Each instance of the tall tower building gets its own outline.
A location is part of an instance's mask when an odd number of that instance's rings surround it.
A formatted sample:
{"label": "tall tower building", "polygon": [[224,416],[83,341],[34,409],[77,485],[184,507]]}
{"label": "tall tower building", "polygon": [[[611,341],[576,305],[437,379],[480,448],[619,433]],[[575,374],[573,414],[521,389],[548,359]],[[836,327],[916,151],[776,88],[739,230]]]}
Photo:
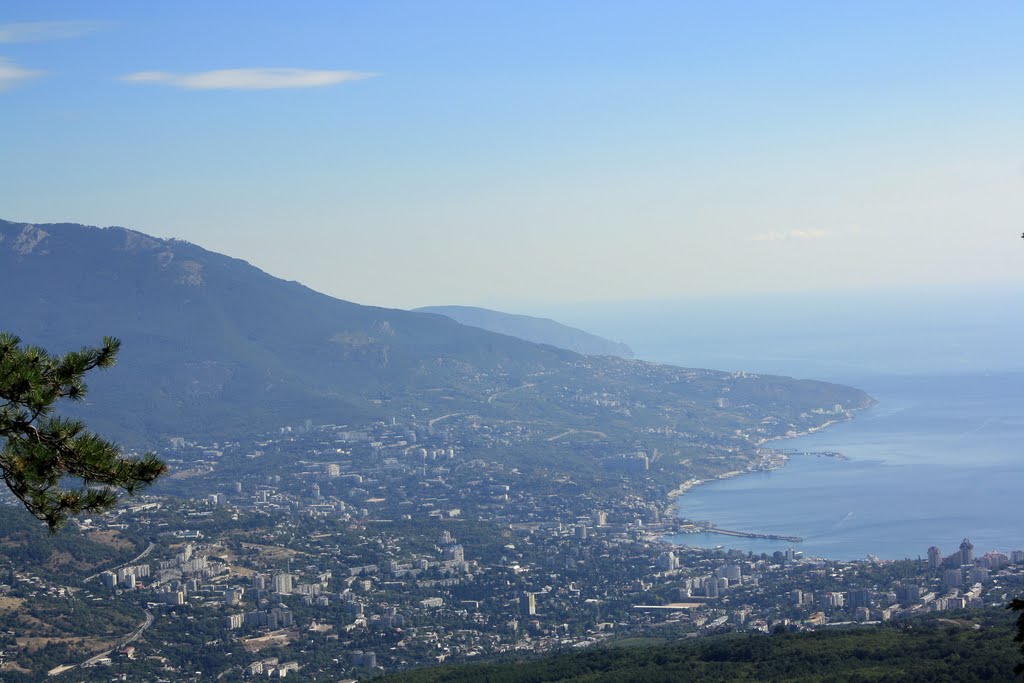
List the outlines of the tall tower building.
{"label": "tall tower building", "polygon": [[940,548],[936,546],[931,546],[928,550],[928,559],[929,567],[933,569],[937,568],[940,566],[942,558]]}
{"label": "tall tower building", "polygon": [[670,571],[678,569],[678,558],[671,550],[661,554],[656,562],[656,567],[662,571]]}
{"label": "tall tower building", "polygon": [[525,592],[520,595],[520,611],[523,616],[536,615],[536,598],[534,593]]}
{"label": "tall tower building", "polygon": [[291,574],[287,573],[282,573],[274,576],[274,592],[286,595],[292,593],[292,582],[293,578]]}
{"label": "tall tower building", "polygon": [[871,594],[869,590],[865,589],[855,589],[850,591],[849,590],[848,598],[849,606],[855,608],[871,606]]}
{"label": "tall tower building", "polygon": [[968,538],[965,538],[960,546],[961,560],[961,564],[967,565],[968,564],[973,564],[974,560],[974,547]]}

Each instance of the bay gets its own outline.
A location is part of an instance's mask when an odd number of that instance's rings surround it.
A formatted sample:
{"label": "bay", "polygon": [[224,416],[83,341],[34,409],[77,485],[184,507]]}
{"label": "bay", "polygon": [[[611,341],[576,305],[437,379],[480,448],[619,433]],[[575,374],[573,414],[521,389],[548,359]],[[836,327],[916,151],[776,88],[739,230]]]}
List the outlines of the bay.
{"label": "bay", "polygon": [[[857,384],[873,395],[880,403],[849,421],[808,436],[771,443],[775,447],[809,451],[839,451],[846,459],[796,454],[787,466],[777,471],[752,473],[699,486],[678,499],[680,516],[715,521],[721,528],[802,536],[804,541],[792,546],[806,555],[842,559],[864,558],[870,554],[885,559],[926,556],[928,546],[939,545],[944,555],[953,552],[965,536],[971,538],[978,555],[989,550],[1007,551],[1024,548],[1024,503],[1020,502],[1024,476],[1024,374],[1016,372],[992,373],[863,376]],[[714,534],[693,534],[669,538],[676,542],[705,547],[719,546],[769,553],[789,547],[787,542],[737,538]]]}
{"label": "bay", "polygon": [[[698,486],[678,499],[680,515],[716,522],[721,528],[801,536],[805,540],[795,548],[807,554],[837,559],[863,558],[870,554],[886,559],[925,556],[929,546],[936,545],[948,556],[969,536],[978,556],[987,551],[1024,549],[1024,358],[1019,343],[1024,337],[1024,290],[1018,282],[838,292],[831,291],[578,305],[545,311],[553,318],[629,344],[642,359],[669,364],[782,375],[836,382],[862,388],[880,402],[852,420],[804,437],[769,444],[804,451],[839,451],[846,459],[795,456],[782,470],[747,474]],[[683,543],[769,552],[786,549],[788,543],[695,533],[674,539]]]}

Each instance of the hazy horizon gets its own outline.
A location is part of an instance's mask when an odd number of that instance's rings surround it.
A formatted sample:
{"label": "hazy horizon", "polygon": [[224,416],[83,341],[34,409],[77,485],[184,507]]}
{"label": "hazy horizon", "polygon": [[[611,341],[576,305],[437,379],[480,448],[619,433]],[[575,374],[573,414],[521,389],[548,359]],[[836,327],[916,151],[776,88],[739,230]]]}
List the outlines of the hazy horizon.
{"label": "hazy horizon", "polygon": [[350,5],[325,2],[239,13],[232,4],[177,3],[158,12],[125,1],[100,4],[10,2],[0,12],[0,88],[8,163],[0,174],[0,201],[9,220],[125,226],[158,236],[183,238],[343,299],[401,308],[447,303],[477,304],[514,299],[568,302],[1022,280],[1018,252],[1024,197],[1024,129],[1017,69],[1024,55],[1017,33],[1024,11],[1019,3],[864,3],[842,6],[797,2],[709,5],[659,2],[497,6],[463,2]]}
{"label": "hazy horizon", "polygon": [[[525,3],[434,0],[269,2],[8,0],[0,5],[0,284],[7,290],[0,361],[0,679],[131,681],[380,680],[763,678],[1011,679],[1020,658],[1007,605],[1024,586],[1024,507],[1006,506],[1024,482],[1024,354],[1024,118],[1022,1],[588,0]],[[428,306],[472,306],[561,323],[476,311],[410,312]]]}

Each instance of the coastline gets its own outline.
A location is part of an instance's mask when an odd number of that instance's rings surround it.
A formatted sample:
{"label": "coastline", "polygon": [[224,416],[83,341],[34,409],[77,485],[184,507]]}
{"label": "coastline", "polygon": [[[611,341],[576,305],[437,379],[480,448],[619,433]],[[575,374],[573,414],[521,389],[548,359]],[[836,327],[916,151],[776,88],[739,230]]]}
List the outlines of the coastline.
{"label": "coastline", "polygon": [[[793,458],[786,472],[727,482],[707,490],[687,488],[694,496],[679,500],[675,529],[693,531],[682,522],[707,520],[730,529],[804,535],[804,544],[792,546],[808,555],[837,559],[863,558],[872,555],[888,560],[918,557],[928,546],[954,547],[968,536],[977,547],[1006,552],[1024,547],[1024,534],[1020,520],[993,506],[992,501],[1012,499],[1015,484],[1024,476],[1024,462],[1020,458],[1021,401],[1019,372],[974,373],[875,377],[871,388],[881,400],[844,427],[787,442],[772,440],[764,448],[823,457]],[[665,543],[685,547],[750,549],[754,552],[784,550],[787,544],[731,539],[705,534],[684,535],[668,532]],[[713,472],[682,472],[664,491],[691,477],[712,481]],[[827,451],[844,451],[847,463],[825,457]],[[837,416],[826,414],[805,427],[817,426]],[[958,500],[958,509],[948,507],[948,500]],[[779,424],[773,436],[788,429]]]}
{"label": "coastline", "polygon": [[[790,456],[780,451],[772,451],[771,456],[761,455],[761,461],[757,463],[751,462],[745,470],[732,470],[704,479],[691,478],[669,492],[666,497],[669,502],[665,509],[665,514],[670,516],[675,520],[680,519],[679,510],[679,499],[688,492],[697,486],[753,472],[781,469],[789,462]],[[878,405],[878,401],[872,399],[870,404],[865,406],[848,410],[843,417],[829,420],[819,425],[797,433],[768,437],[758,440],[755,444],[755,453],[765,444],[770,442],[803,437],[819,432],[833,425],[851,421],[856,417],[856,413]]]}
{"label": "coastline", "polygon": [[756,442],[756,446],[759,447],[766,443],[782,440],[799,438],[805,436],[815,433],[835,424],[847,422],[853,419],[853,415],[849,415],[843,419],[837,419],[829,420],[818,426],[810,428],[802,432],[797,432],[780,436],[766,437]]}

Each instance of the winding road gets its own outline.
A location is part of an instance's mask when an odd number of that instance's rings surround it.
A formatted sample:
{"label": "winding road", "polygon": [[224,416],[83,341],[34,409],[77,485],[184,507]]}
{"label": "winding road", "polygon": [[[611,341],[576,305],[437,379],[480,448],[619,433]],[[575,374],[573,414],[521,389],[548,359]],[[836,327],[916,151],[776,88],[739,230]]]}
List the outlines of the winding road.
{"label": "winding road", "polygon": [[116,645],[109,649],[92,656],[86,660],[77,664],[69,665],[63,665],[56,667],[48,672],[48,677],[53,677],[75,668],[92,666],[115,650],[128,644],[138,639],[143,633],[147,629],[151,626],[154,620],[154,616],[149,610],[145,610],[146,617],[144,622]]}
{"label": "winding road", "polygon": [[606,434],[602,432],[593,430],[586,430],[570,429],[555,436],[550,437],[545,440],[550,442],[557,440],[572,434],[591,434],[601,438],[608,438]]}
{"label": "winding road", "polygon": [[451,413],[432,419],[428,421],[428,427],[433,427],[435,423],[448,418],[463,415],[464,413],[459,412],[455,413]]}
{"label": "winding road", "polygon": [[502,395],[506,394],[526,388],[535,386],[535,383],[527,383],[520,386],[505,390],[500,391],[493,394],[488,397],[487,400],[488,403],[493,403],[496,398]]}
{"label": "winding road", "polygon": [[82,582],[87,582],[97,577],[105,571],[110,571],[115,572],[120,568],[132,565],[143,559],[150,554],[155,547],[155,542],[150,542],[147,548],[141,552],[138,556],[127,562],[117,566],[109,570],[105,570],[96,573],[85,578]]}

